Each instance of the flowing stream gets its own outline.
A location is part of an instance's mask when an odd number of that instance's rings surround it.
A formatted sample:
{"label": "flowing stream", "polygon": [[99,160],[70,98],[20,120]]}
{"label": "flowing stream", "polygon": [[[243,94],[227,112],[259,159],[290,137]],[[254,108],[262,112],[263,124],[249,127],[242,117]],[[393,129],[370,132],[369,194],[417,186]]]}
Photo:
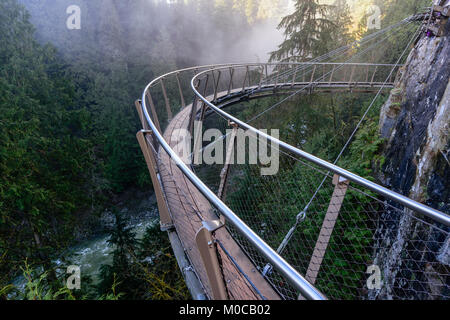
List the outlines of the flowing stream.
{"label": "flowing stream", "polygon": [[[85,275],[90,276],[92,280],[92,284],[97,284],[99,280],[100,266],[107,264],[112,264],[112,255],[113,247],[108,243],[109,235],[105,233],[101,233],[80,242],[64,251],[58,258],[53,261],[56,266],[64,266],[64,268],[56,268],[57,274],[62,274],[66,273],[65,266],[72,265],[80,267],[81,276]],[[143,239],[146,229],[158,222],[158,213],[154,198],[146,196],[145,198],[133,199],[132,204],[128,204],[121,208],[119,208],[120,212],[126,216],[128,220],[127,226],[132,228],[132,230],[135,234],[137,239]],[[24,291],[27,282],[23,275],[16,277],[12,283],[20,293]],[[103,219],[106,224],[110,225],[115,221],[110,212],[105,212],[106,218]],[[11,299],[18,298],[13,294],[8,297]]]}

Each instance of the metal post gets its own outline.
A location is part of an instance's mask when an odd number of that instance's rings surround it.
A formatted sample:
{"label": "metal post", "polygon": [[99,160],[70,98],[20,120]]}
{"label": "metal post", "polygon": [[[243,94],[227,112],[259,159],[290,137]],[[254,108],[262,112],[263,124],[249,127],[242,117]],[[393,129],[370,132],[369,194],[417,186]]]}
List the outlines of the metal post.
{"label": "metal post", "polygon": [[[215,80],[214,98],[214,102],[217,98],[218,92],[219,89],[218,89],[220,81],[221,76],[221,72],[219,69],[218,74],[217,81]],[[214,73],[213,74],[214,76]]]}
{"label": "metal post", "polygon": [[264,77],[264,66],[261,66],[262,68],[260,75],[260,80],[258,88],[259,90],[261,89]]}
{"label": "metal post", "polygon": [[291,87],[294,87],[297,74],[298,70],[297,66],[295,64],[293,65],[295,69],[294,70],[294,74],[292,79],[292,83]]}
{"label": "metal post", "polygon": [[[135,104],[139,117],[140,118],[143,129],[147,131],[150,130],[149,124],[148,123],[145,118],[142,108],[142,102],[141,100],[137,100],[135,103]],[[158,150],[159,144],[159,142],[155,139],[153,140],[154,144],[155,150]]]}
{"label": "metal post", "polygon": [[326,69],[326,65],[324,63],[323,65],[322,71],[322,75],[319,79],[319,83],[322,79],[322,82],[325,82],[325,78],[326,72],[325,73]]}
{"label": "metal post", "polygon": [[[196,117],[197,111],[197,107],[199,99],[197,95],[195,95],[194,98],[192,105],[192,107],[189,122],[189,130],[192,136],[194,128],[194,122]],[[201,82],[200,78],[195,86],[195,89],[198,90],[200,86]]]}
{"label": "metal post", "polygon": [[349,81],[349,86],[351,87],[354,75],[355,67],[355,65],[354,65],[351,70],[351,73]]}
{"label": "metal post", "polygon": [[336,175],[333,177],[333,183],[335,187],[326,215],[323,222],[321,230],[312,255],[306,275],[306,278],[310,283],[315,284],[317,277],[319,271],[333,231],[336,222],[347,191],[349,185],[349,181]]}
{"label": "metal post", "polygon": [[314,81],[313,82],[315,74],[317,65],[314,65],[314,66],[310,82],[311,83],[315,82]]}
{"label": "metal post", "polygon": [[224,199],[225,195],[225,188],[227,180],[229,175],[229,171],[232,158],[234,154],[234,146],[235,138],[237,133],[238,127],[234,122],[233,122],[229,124],[233,127],[232,132],[230,136],[229,144],[227,147],[225,164],[220,174],[221,181],[220,182],[218,193],[218,197],[222,200]]}
{"label": "metal post", "polygon": [[169,101],[166,90],[164,83],[163,78],[161,78],[160,82],[164,98],[165,101],[166,109],[168,116],[168,122],[170,122],[171,121],[173,117]]}
{"label": "metal post", "polygon": [[224,226],[219,220],[215,221],[203,221],[203,226],[197,233],[195,238],[197,246],[205,268],[211,288],[212,294],[214,300],[227,300],[229,299],[219,261],[217,251],[216,244],[213,238],[213,235],[216,230]]}
{"label": "metal post", "polygon": [[280,69],[278,68],[277,68],[276,72],[275,85],[274,87],[276,90],[279,80]]}
{"label": "metal post", "polygon": [[148,130],[150,129],[146,120],[143,114],[142,108],[142,104],[141,100],[137,100],[136,99],[135,104],[141,123],[142,127],[144,130]]}
{"label": "metal post", "polygon": [[184,98],[181,85],[179,77],[179,73],[177,73],[176,76],[177,83],[178,85],[179,93],[181,101],[181,105],[183,109],[186,107],[185,99]]}
{"label": "metal post", "polygon": [[373,74],[371,80],[371,86],[373,86],[373,84],[376,72],[377,72],[378,66],[376,66]]}
{"label": "metal post", "polygon": [[333,75],[334,77],[334,73],[336,68],[336,67],[334,64],[330,77],[329,83],[331,86]]}
{"label": "metal post", "polygon": [[233,80],[234,72],[234,68],[232,67],[229,68],[230,76],[230,80],[228,90],[228,95],[230,94],[233,86]]}
{"label": "metal post", "polygon": [[156,114],[156,109],[151,95],[150,90],[147,90],[146,92],[146,96],[149,102],[153,120],[159,132],[161,132],[161,129],[157,113]]}
{"label": "metal post", "polygon": [[137,133],[137,138],[147,164],[148,169],[150,173],[153,184],[154,190],[156,195],[158,207],[160,215],[160,220],[161,230],[165,231],[169,230],[173,228],[173,223],[169,212],[168,205],[165,198],[163,193],[162,186],[157,169],[157,164],[151,147],[151,131],[142,130]]}
{"label": "metal post", "polygon": [[[201,115],[200,120],[203,121],[204,119],[205,113],[208,107],[206,103],[202,102],[201,113]],[[203,97],[206,97],[208,86],[209,78],[209,74],[206,75],[206,80],[204,89],[203,93]]]}
{"label": "metal post", "polygon": [[242,91],[246,90],[245,89],[247,79],[249,72],[249,68],[247,65],[246,70],[246,72],[244,78]]}

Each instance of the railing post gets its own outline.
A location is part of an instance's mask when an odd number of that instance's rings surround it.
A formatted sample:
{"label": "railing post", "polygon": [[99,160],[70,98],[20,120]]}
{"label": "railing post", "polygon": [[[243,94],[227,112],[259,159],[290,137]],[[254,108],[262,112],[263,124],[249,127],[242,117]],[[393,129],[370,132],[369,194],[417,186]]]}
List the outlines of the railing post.
{"label": "railing post", "polygon": [[367,83],[369,78],[369,66],[367,66],[366,69],[366,76],[365,83]]}
{"label": "railing post", "polygon": [[275,80],[274,89],[276,89],[278,85],[279,80],[279,76],[280,72],[279,68],[277,68],[278,70],[276,71],[276,75]]}
{"label": "railing post", "polygon": [[262,85],[264,77],[264,66],[260,66],[262,67],[260,75],[260,79],[258,89],[260,90],[262,87]]}
{"label": "railing post", "polygon": [[229,299],[226,288],[217,252],[217,245],[214,240],[213,237],[214,232],[224,226],[220,221],[216,220],[217,221],[203,221],[203,227],[198,230],[195,238],[198,249],[204,265],[212,292],[212,298],[215,300],[227,300]]}
{"label": "railing post", "polygon": [[373,74],[371,80],[371,86],[373,86],[373,84],[376,72],[377,72],[378,66],[376,66]]}
{"label": "railing post", "polygon": [[238,128],[237,124],[233,123],[229,123],[233,127],[229,140],[229,145],[227,146],[226,155],[225,165],[221,171],[220,176],[221,179],[218,192],[218,197],[222,200],[224,199],[225,195],[225,188],[227,180],[229,175],[229,171],[232,158],[234,154],[234,147],[235,139],[237,132]]}
{"label": "railing post", "polygon": [[356,65],[352,66],[351,73],[349,81],[349,87],[353,86],[352,85],[352,83],[354,75],[355,67],[357,66],[354,66]]}
{"label": "railing post", "polygon": [[[217,81],[214,77],[214,84],[215,82],[214,87],[215,87],[214,90],[214,102],[217,98],[219,87],[219,85],[221,76],[221,72],[219,69],[217,79]],[[213,72],[213,77],[214,75],[214,70]]]}
{"label": "railing post", "polygon": [[333,78],[336,67],[334,64],[333,67],[330,77],[329,82],[330,86],[332,83],[332,78]]}
{"label": "railing post", "polygon": [[181,101],[182,108],[184,109],[186,106],[185,100],[184,97],[182,90],[181,83],[179,77],[179,73],[177,73],[176,76],[177,83],[178,85],[179,93]]}
{"label": "railing post", "polygon": [[151,94],[149,89],[146,93],[146,96],[150,105],[150,107],[153,119],[152,117],[152,119],[154,122],[159,132],[161,132],[161,129],[157,113],[156,114],[156,110]]}
{"label": "railing post", "polygon": [[137,133],[137,138],[147,164],[148,169],[150,173],[153,184],[154,190],[156,195],[157,201],[160,217],[160,222],[161,230],[165,231],[169,230],[173,228],[173,223],[171,218],[166,200],[162,189],[162,185],[160,179],[157,169],[157,164],[151,146],[151,131],[142,130]]}
{"label": "railing post", "polygon": [[234,69],[235,68],[231,67],[229,69],[230,76],[230,80],[228,88],[228,95],[230,94],[233,86],[233,79],[234,73]]}
{"label": "railing post", "polygon": [[148,130],[150,129],[148,124],[144,116],[142,108],[142,102],[141,100],[137,100],[136,99],[135,104],[141,123],[141,125],[144,130]]}
{"label": "railing post", "polygon": [[160,82],[164,98],[165,102],[166,109],[168,116],[168,122],[170,122],[171,121],[173,117],[171,109],[169,100],[167,94],[163,79],[162,77],[160,81]]}
{"label": "railing post", "polygon": [[326,82],[325,78],[326,74],[326,66],[325,64],[321,65],[323,66],[322,71],[322,75],[319,79],[319,83],[321,80],[322,82]]}
{"label": "railing post", "polygon": [[317,277],[319,271],[328,246],[334,227],[338,217],[349,185],[349,181],[336,175],[333,178],[333,183],[335,187],[326,215],[323,222],[321,230],[312,255],[306,275],[306,279],[312,284],[315,284]]}
{"label": "railing post", "polygon": [[310,83],[313,83],[314,82],[314,78],[317,66],[318,65],[314,65],[313,71],[311,77]]}
{"label": "railing post", "polygon": [[249,66],[246,67],[246,72],[244,78],[242,91],[244,91],[245,90],[247,78],[249,74]]}
{"label": "railing post", "polygon": [[[390,83],[394,82],[395,78],[394,78],[396,74],[395,72],[391,72],[390,76],[389,77],[389,82],[392,82]],[[393,69],[395,70],[395,66]]]}
{"label": "railing post", "polygon": [[[191,133],[191,137],[192,136],[194,128],[194,124],[197,112],[197,107],[199,99],[199,98],[196,94],[195,96],[192,105],[192,107],[189,122],[189,132]],[[198,81],[195,85],[195,89],[198,90],[200,86],[201,82],[201,81],[199,78]]]}
{"label": "railing post", "polygon": [[297,65],[295,64],[293,65],[294,69],[294,73],[293,75],[291,87],[294,87],[297,74],[298,70]]}
{"label": "railing post", "polygon": [[[208,109],[208,105],[202,101],[202,105],[201,114],[200,120],[203,122],[206,110]],[[203,93],[203,97],[206,98],[208,86],[209,78],[209,74],[206,75],[206,80],[204,89]]]}
{"label": "railing post", "polygon": [[[135,103],[136,108],[140,119],[141,121],[142,128],[146,131],[149,131],[150,129],[149,125],[145,118],[142,107],[142,102],[141,100],[137,100]],[[159,145],[158,141],[155,141],[155,150],[158,150]],[[159,123],[156,117],[156,121],[157,129],[160,130],[159,127]]]}

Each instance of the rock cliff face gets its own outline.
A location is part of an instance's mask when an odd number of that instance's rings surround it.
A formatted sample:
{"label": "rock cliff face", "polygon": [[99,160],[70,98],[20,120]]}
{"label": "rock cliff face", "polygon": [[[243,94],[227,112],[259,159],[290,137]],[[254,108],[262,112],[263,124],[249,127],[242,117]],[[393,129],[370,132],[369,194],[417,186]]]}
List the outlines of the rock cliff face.
{"label": "rock cliff face", "polygon": [[[450,68],[450,23],[447,23],[444,37],[428,37],[424,35],[416,44],[407,61],[397,77],[396,86],[387,102],[382,108],[380,120],[381,135],[386,139],[385,155],[386,159],[385,165],[379,177],[383,184],[391,189],[446,213],[450,213],[450,88],[449,84]],[[449,228],[432,222],[409,210],[403,209],[403,215],[395,210],[386,209],[380,217],[375,237],[379,248],[374,254],[374,261],[382,271],[384,284],[382,288],[369,294],[369,298],[388,299],[395,297],[409,299],[435,299],[449,295],[449,278],[450,254],[448,233]],[[419,220],[426,220],[429,225]],[[399,207],[393,203],[388,204]]]}

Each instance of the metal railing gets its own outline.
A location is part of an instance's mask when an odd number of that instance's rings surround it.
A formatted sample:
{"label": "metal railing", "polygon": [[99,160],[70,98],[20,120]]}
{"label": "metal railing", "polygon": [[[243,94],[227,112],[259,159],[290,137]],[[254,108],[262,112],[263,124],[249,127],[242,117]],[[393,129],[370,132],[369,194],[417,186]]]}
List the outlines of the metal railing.
{"label": "metal railing", "polygon": [[[198,91],[195,84],[200,76],[205,76],[213,70],[207,70],[200,73],[193,78],[191,82],[191,87],[196,96],[203,101],[206,105],[229,121],[236,123],[239,127],[252,132],[258,136],[271,142],[285,150],[295,155],[305,159],[317,165],[322,168],[339,175],[382,196],[399,203],[432,219],[447,226],[450,226],[450,216],[408,198],[370,181],[330,163],[303,151],[269,135],[251,126],[226,112],[212,103]],[[312,80],[311,83],[315,84],[325,80],[321,76],[319,81]],[[384,66],[393,67],[393,65],[382,65]],[[341,65],[337,63],[330,65]],[[373,86],[373,82],[368,85]]]}
{"label": "metal railing", "polygon": [[[245,214],[240,207],[227,205],[227,197],[220,198],[210,188],[218,183],[205,183],[183,160],[173,148],[163,133],[177,116],[176,115],[187,107],[186,101],[193,101],[189,115],[189,123],[197,119],[203,120],[208,116],[217,118],[216,124],[221,121],[224,127],[230,122],[255,135],[255,139],[264,139],[277,146],[286,159],[294,159],[298,162],[303,161],[302,166],[308,167],[321,177],[332,174],[347,179],[356,186],[350,186],[350,191],[369,198],[377,205],[377,209],[370,212],[371,228],[375,230],[372,224],[377,219],[372,216],[386,211],[380,209],[382,205],[402,214],[408,209],[446,227],[450,227],[450,216],[419,203],[310,154],[300,149],[258,130],[249,124],[264,113],[243,121],[223,110],[244,100],[267,97],[273,95],[299,93],[311,93],[315,90],[342,90],[351,92],[359,89],[369,91],[392,88],[394,79],[385,80],[400,66],[385,64],[350,63],[268,63],[266,64],[229,64],[189,68],[169,73],[155,79],[146,88],[142,97],[142,118],[144,129],[151,133],[151,137],[147,141],[155,158],[156,167],[169,166],[163,162],[159,153],[164,152],[175,165],[190,182],[225,219],[227,227],[255,265],[276,290],[282,298],[295,298],[299,292],[302,297],[310,299],[325,299],[324,295],[314,284],[318,275],[311,277],[310,270],[297,264],[290,253],[294,248],[287,246],[286,253],[276,249],[281,234],[285,234],[287,230],[272,232],[277,234],[276,241],[269,235],[260,233],[254,219],[257,209],[251,214]],[[319,237],[320,226],[327,219],[323,216],[320,221],[316,221],[317,226],[311,239]],[[317,254],[313,247],[301,249],[308,252],[306,260]],[[166,191],[160,177],[155,174],[154,184],[161,184],[161,191]],[[346,209],[345,190],[340,202],[344,213]],[[276,282],[286,280],[293,289],[286,289],[286,284],[280,287]],[[164,203],[168,206],[169,216],[171,211],[167,194]],[[225,183],[227,188],[232,188],[232,179]],[[389,203],[378,199],[378,197],[389,199]],[[330,293],[329,296],[340,298],[337,294]],[[245,273],[244,278],[254,287]],[[297,246],[295,250],[297,255],[301,248]],[[178,194],[185,192],[176,187]],[[177,103],[170,102],[178,96]],[[184,248],[188,255],[191,248]],[[321,258],[326,260],[327,256],[323,253]],[[267,266],[275,269],[268,272]],[[222,242],[218,241],[220,247],[224,248]],[[335,186],[342,185],[338,180]],[[243,273],[242,268],[238,267],[239,272]],[[368,224],[368,218],[362,222]],[[368,247],[364,250],[376,250]],[[201,275],[200,282],[205,282]],[[284,230],[285,226],[277,226]],[[245,171],[240,169],[239,174]],[[449,232],[444,230],[443,235]]]}

